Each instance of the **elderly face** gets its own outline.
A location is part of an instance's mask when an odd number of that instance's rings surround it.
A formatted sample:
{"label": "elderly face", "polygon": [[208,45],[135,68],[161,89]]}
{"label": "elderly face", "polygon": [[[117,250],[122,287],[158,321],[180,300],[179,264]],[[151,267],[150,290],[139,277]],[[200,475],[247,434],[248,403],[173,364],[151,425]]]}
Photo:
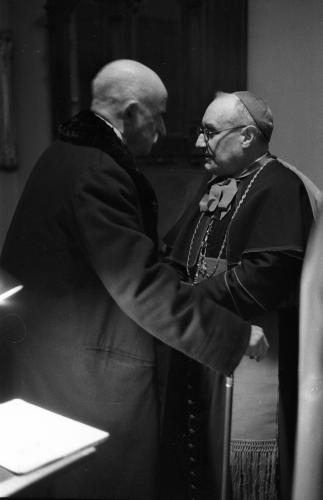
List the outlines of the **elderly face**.
{"label": "elderly face", "polygon": [[161,91],[156,94],[148,101],[136,103],[132,119],[125,133],[127,144],[134,155],[148,155],[152,148],[153,144],[157,142],[159,135],[164,135],[166,131],[163,115],[166,111],[167,95],[165,91]]}
{"label": "elderly face", "polygon": [[231,99],[217,98],[210,104],[206,110],[202,120],[201,128],[204,132],[199,133],[196,143],[196,147],[201,149],[204,154],[205,161],[204,166],[208,171],[220,176],[233,176],[238,174],[244,169],[243,158],[243,150],[242,146],[243,138],[241,134],[244,125],[237,117],[235,110],[235,101]]}

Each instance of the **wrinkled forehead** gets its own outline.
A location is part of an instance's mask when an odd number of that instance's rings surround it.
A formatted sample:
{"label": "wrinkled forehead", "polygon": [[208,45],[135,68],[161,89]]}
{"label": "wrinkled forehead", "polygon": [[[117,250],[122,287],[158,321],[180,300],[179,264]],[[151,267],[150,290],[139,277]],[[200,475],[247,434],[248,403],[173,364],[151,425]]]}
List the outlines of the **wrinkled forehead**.
{"label": "wrinkled forehead", "polygon": [[222,97],[214,100],[207,108],[203,116],[202,121],[203,125],[207,126],[211,126],[215,128],[222,128],[233,124],[236,116],[236,104],[235,100],[229,97]]}

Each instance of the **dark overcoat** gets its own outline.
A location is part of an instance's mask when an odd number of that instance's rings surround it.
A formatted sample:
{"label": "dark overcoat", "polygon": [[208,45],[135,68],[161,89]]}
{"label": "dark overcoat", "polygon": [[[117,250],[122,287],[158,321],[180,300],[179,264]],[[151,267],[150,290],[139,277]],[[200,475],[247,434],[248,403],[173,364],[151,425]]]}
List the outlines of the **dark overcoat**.
{"label": "dark overcoat", "polygon": [[11,396],[20,397],[109,432],[110,437],[80,473],[75,472],[71,482],[66,481],[62,489],[56,485],[58,496],[68,497],[126,499],[153,498],[158,460],[159,432],[166,382],[167,352],[170,346],[223,373],[230,373],[239,362],[248,344],[250,329],[248,324],[211,301],[199,297],[193,302],[193,289],[181,289],[174,271],[158,262],[156,224],[156,200],[150,185],[134,164],[130,153],[108,125],[89,111],[84,111],[61,127],[59,139],[45,151],[33,170],[19,203],[6,239],[2,255],[2,265],[23,282],[24,289],[11,306],[24,323],[26,334],[24,340],[11,345],[9,363],[11,374],[6,373]]}

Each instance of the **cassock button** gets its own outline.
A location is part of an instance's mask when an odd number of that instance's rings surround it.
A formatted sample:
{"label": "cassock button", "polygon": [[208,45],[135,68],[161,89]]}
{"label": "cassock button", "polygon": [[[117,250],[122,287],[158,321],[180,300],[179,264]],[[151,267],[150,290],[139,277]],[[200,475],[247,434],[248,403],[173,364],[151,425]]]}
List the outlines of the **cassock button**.
{"label": "cassock button", "polygon": [[190,449],[194,449],[195,447],[196,446],[192,443],[190,442],[189,441],[188,446]]}
{"label": "cassock button", "polygon": [[194,435],[196,431],[192,428],[189,428],[189,432],[192,436],[193,433]]}

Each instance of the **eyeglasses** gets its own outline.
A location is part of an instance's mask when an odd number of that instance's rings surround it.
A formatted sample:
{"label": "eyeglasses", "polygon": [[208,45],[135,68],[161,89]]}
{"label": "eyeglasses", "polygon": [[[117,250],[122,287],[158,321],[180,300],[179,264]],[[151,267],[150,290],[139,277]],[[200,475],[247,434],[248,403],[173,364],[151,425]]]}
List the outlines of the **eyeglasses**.
{"label": "eyeglasses", "polygon": [[225,131],[230,131],[239,129],[244,127],[247,125],[241,125],[239,126],[233,127],[219,130],[213,129],[212,129],[208,127],[199,126],[197,129],[197,134],[198,136],[202,134],[203,134],[205,141],[206,142],[207,142],[213,137]]}

